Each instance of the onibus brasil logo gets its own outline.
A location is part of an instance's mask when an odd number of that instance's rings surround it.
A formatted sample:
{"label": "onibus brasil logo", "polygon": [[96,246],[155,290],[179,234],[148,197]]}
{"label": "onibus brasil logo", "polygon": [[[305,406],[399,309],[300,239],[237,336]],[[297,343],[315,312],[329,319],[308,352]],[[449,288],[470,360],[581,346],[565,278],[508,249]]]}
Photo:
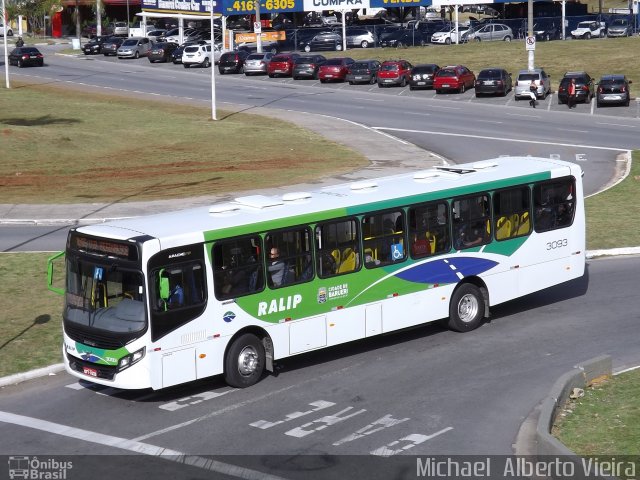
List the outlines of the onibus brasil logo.
{"label": "onibus brasil logo", "polygon": [[72,461],[60,461],[52,458],[40,459],[36,456],[32,457],[26,456],[9,456],[8,462],[9,474],[9,479],[58,480],[63,480],[67,479],[67,471],[73,468]]}

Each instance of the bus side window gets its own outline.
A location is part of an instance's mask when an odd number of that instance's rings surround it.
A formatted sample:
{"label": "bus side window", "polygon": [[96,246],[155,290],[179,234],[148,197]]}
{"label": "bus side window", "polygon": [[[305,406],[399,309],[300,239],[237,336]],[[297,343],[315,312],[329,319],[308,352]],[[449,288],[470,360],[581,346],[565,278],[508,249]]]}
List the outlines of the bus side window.
{"label": "bus side window", "polygon": [[409,209],[409,238],[411,242],[411,254],[412,258],[416,259],[448,251],[450,247],[449,230],[449,208],[447,202],[440,202],[415,206]]}
{"label": "bus side window", "polygon": [[320,278],[326,278],[341,274],[348,273],[359,270],[361,263],[360,242],[356,219],[345,219],[343,220],[317,225],[315,228],[315,239],[317,270]]}
{"label": "bus side window", "polygon": [[265,252],[269,257],[267,261],[267,283],[272,289],[301,283],[313,279],[313,264],[311,254],[312,246],[310,230],[305,226],[293,229],[270,232],[265,235]]}
{"label": "bus side window", "polygon": [[575,209],[575,200],[574,196],[575,186],[575,180],[572,178],[562,178],[534,185],[534,227],[536,232],[543,232],[572,225]]}
{"label": "bus side window", "polygon": [[264,261],[260,253],[262,242],[258,235],[219,241],[213,246],[213,258],[214,292],[217,299],[222,300],[242,296],[260,291],[264,288]]}
{"label": "bus side window", "polygon": [[364,216],[362,220],[362,229],[368,233],[363,239],[363,246],[365,253],[365,268],[373,268],[403,261],[406,259],[405,243],[404,236],[404,211],[390,211],[388,212],[378,213]]}

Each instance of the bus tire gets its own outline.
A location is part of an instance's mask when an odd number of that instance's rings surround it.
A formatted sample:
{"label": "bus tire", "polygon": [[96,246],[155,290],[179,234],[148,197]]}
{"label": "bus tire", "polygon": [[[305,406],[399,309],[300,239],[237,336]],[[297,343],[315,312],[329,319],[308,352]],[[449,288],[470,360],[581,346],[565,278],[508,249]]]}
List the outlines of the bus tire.
{"label": "bus tire", "polygon": [[225,361],[224,377],[227,384],[236,388],[245,388],[253,385],[259,381],[264,371],[265,365],[265,350],[263,345],[259,338],[253,334],[246,333],[241,335],[233,341],[226,354]]}
{"label": "bus tire", "polygon": [[480,289],[476,286],[470,283],[464,283],[454,293],[451,299],[449,311],[448,327],[454,331],[463,332],[471,331],[480,326],[483,320],[485,309],[485,302],[484,297]]}

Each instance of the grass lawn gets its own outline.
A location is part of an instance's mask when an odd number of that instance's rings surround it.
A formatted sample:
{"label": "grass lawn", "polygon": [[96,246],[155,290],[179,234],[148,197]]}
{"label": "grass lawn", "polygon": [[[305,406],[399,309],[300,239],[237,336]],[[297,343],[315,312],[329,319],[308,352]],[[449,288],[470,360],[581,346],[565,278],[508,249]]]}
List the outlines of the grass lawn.
{"label": "grass lawn", "polygon": [[80,92],[56,87],[15,84],[13,89],[0,89],[0,139],[4,157],[0,165],[0,203],[75,203],[125,200],[136,201],[200,196],[300,183],[330,174],[339,175],[365,166],[369,163],[363,156],[309,131],[286,122],[251,114],[219,112],[219,122],[210,121],[210,109],[177,104],[171,104]]}
{"label": "grass lawn", "polygon": [[640,386],[640,368],[632,371],[619,375],[587,388],[583,397],[570,402],[556,421],[552,433],[568,447],[581,456],[605,455],[614,456],[621,460],[620,456],[635,455],[635,461],[638,462],[638,447],[640,443]]}

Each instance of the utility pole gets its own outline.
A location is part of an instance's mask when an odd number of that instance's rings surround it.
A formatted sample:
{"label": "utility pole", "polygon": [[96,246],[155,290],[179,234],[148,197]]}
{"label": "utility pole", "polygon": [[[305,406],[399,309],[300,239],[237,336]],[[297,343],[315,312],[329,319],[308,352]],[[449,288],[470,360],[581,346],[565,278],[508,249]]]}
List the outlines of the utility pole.
{"label": "utility pole", "polygon": [[[534,45],[535,47],[535,39],[533,29],[533,0],[528,0],[528,30],[527,35],[528,39],[533,38]],[[531,71],[535,68],[535,53],[534,49],[530,48],[528,50],[528,70]]]}
{"label": "utility pole", "polygon": [[258,53],[262,53],[261,23],[260,0],[254,0],[255,6],[255,16],[256,18],[254,24],[254,33],[256,36],[256,47]]}

